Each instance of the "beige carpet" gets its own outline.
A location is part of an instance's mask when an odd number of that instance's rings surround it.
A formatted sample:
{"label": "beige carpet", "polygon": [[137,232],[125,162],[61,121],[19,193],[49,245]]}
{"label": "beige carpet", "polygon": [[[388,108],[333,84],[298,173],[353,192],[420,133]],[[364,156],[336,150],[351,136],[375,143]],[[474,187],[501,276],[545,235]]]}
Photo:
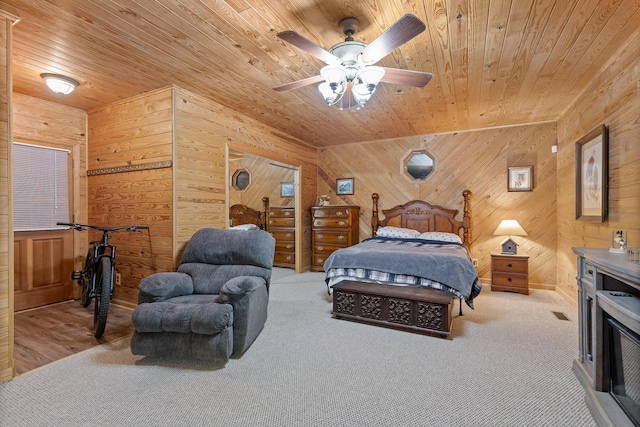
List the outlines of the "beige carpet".
{"label": "beige carpet", "polygon": [[[290,270],[278,269],[274,274],[267,325],[253,345],[240,359],[232,359],[223,367],[175,363],[153,364],[129,352],[128,339],[102,346],[47,366],[0,385],[0,426],[401,426],[594,426],[583,399],[584,393],[570,369],[572,361],[578,354],[576,310],[555,292],[534,290],[530,296],[484,290],[475,302],[475,311],[465,308],[463,317],[453,319],[453,338],[449,340],[398,331],[331,318],[331,305],[321,273],[291,274]],[[570,321],[558,320],[553,311],[566,313]]]}

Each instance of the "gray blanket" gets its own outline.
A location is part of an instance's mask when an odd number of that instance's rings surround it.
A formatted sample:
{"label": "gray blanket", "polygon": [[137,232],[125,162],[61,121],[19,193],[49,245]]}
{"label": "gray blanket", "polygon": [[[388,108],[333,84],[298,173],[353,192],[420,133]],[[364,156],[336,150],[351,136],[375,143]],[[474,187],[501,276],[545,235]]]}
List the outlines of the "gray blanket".
{"label": "gray blanket", "polygon": [[413,239],[400,239],[375,237],[364,241],[356,245],[338,250],[332,253],[324,264],[324,269],[328,272],[332,269],[356,268],[361,269],[382,271],[394,274],[408,275],[425,278],[448,286],[456,290],[466,298],[471,298],[475,297],[478,279],[477,272],[472,262],[467,248],[460,244]]}

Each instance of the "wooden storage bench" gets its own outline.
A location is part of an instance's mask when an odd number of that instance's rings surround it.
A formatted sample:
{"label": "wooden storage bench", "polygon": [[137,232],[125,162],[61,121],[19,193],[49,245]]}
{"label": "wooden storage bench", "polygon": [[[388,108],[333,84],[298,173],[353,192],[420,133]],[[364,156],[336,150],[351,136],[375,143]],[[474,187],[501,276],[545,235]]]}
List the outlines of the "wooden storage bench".
{"label": "wooden storage bench", "polygon": [[376,284],[353,281],[343,281],[333,286],[333,317],[357,321],[402,330],[445,337],[449,336],[451,331],[453,298],[452,294],[445,291],[415,287]]}

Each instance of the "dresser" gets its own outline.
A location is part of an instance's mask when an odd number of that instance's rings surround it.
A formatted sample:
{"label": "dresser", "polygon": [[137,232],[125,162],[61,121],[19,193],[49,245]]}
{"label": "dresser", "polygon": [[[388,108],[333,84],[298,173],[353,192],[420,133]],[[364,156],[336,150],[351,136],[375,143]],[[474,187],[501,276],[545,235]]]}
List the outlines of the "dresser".
{"label": "dresser", "polygon": [[491,254],[491,270],[492,280],[491,291],[510,291],[528,295],[528,255]]}
{"label": "dresser", "polygon": [[311,271],[323,271],[324,264],[329,255],[338,249],[350,246],[359,242],[359,206],[345,205],[334,205],[330,206],[311,207],[312,234],[312,254]]}
{"label": "dresser", "polygon": [[295,208],[292,206],[285,206],[283,207],[270,207],[268,213],[268,218],[267,222],[268,226],[267,230],[272,234],[276,241],[274,260],[274,266],[290,268],[295,268]]}

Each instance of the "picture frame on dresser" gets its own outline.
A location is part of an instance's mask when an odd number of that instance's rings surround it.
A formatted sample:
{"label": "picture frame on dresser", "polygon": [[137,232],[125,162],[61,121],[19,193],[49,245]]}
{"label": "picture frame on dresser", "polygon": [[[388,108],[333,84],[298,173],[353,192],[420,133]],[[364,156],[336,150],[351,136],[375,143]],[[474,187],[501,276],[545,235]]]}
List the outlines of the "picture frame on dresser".
{"label": "picture frame on dresser", "polygon": [[605,125],[601,125],[581,138],[575,143],[576,185],[576,220],[599,222],[604,222],[607,216],[608,202],[608,130]]}
{"label": "picture frame on dresser", "polygon": [[280,197],[294,197],[294,182],[281,182],[280,185]]}
{"label": "picture frame on dresser", "polygon": [[336,180],[336,195],[354,195],[354,178],[340,178]]}
{"label": "picture frame on dresser", "polygon": [[533,166],[519,166],[515,167],[508,167],[508,192],[529,192],[533,190]]}

